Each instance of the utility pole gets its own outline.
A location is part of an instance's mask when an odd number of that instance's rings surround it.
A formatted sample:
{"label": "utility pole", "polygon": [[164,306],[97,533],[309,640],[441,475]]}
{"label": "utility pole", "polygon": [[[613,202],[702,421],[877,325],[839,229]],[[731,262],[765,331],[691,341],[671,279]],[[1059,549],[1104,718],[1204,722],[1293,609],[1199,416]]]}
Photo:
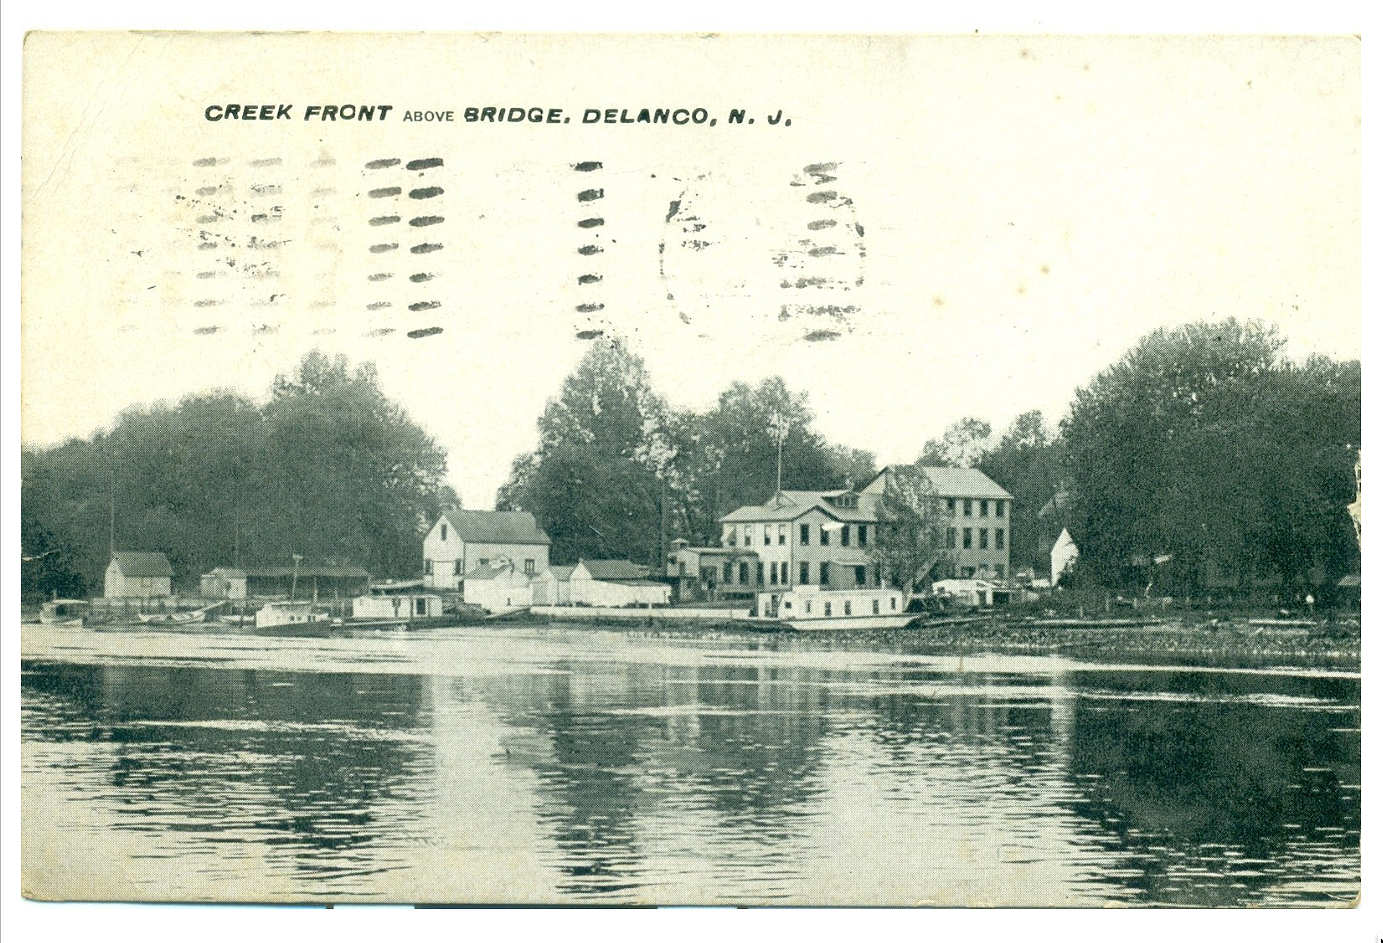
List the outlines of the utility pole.
{"label": "utility pole", "polygon": [[768,430],[775,437],[777,445],[777,468],[775,494],[775,503],[781,502],[782,482],[782,465],[783,445],[791,425],[786,418],[780,414],[775,412],[770,418],[768,424]]}

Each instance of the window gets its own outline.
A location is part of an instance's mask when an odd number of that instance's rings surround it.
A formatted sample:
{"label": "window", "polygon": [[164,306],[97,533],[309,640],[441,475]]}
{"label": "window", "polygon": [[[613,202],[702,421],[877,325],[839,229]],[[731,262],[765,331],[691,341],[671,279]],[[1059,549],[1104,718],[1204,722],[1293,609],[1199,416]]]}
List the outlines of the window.
{"label": "window", "polygon": [[[524,564],[524,571],[526,575],[532,576],[535,572],[535,559],[525,559]],[[682,564],[683,570],[686,564]]]}
{"label": "window", "polygon": [[800,525],[799,532],[799,541],[801,545],[806,546],[810,545],[810,525],[805,523]]}
{"label": "window", "polygon": [[448,526],[444,521],[440,528],[440,537],[441,541],[446,542],[448,535]]}
{"label": "window", "polygon": [[786,539],[787,525],[783,523],[778,524],[778,545],[786,545]]}
{"label": "window", "polygon": [[997,564],[994,569],[995,569],[995,576],[1000,579],[1003,579],[1005,575],[1005,567],[1001,564]]}
{"label": "window", "polygon": [[973,508],[972,505],[972,499],[963,499],[963,516],[971,516]]}
{"label": "window", "polygon": [[858,530],[858,542],[861,547],[864,547],[868,545],[868,540],[867,525],[859,525]]}
{"label": "window", "polygon": [[850,529],[848,525],[846,525],[841,528],[841,547],[847,547],[850,545]]}
{"label": "window", "polygon": [[975,567],[962,567],[960,572],[961,574],[961,578],[968,579],[973,578],[975,574]]}
{"label": "window", "polygon": [[1002,519],[1005,515],[1005,501],[1001,500],[996,500],[995,505],[995,516]]}
{"label": "window", "polygon": [[972,547],[972,528],[962,528],[962,549],[968,549]]}
{"label": "window", "polygon": [[979,516],[984,517],[988,517],[988,505],[989,503],[987,499],[981,499],[979,503]]}
{"label": "window", "polygon": [[995,544],[995,550],[1001,550],[1005,549],[1005,531],[1001,528],[996,528],[994,532]]}
{"label": "window", "polygon": [[829,546],[829,532],[825,525],[820,526],[820,545],[825,546]]}
{"label": "window", "polygon": [[810,582],[810,566],[808,562],[802,561],[799,565],[799,578],[798,582],[801,584],[806,584]]}
{"label": "window", "polygon": [[455,561],[454,560],[453,575],[462,575],[462,567],[461,562],[459,559]]}
{"label": "window", "polygon": [[723,564],[722,577],[722,583],[729,584],[733,582],[733,564],[728,561]]}
{"label": "window", "polygon": [[811,600],[805,600],[805,612],[810,614],[811,610],[812,604]]}
{"label": "window", "polygon": [[978,528],[979,545],[979,549],[983,550],[988,549],[988,539],[989,533],[988,528]]}
{"label": "window", "polygon": [[772,538],[772,525],[768,524],[763,524],[763,542],[765,546],[771,544]]}
{"label": "window", "polygon": [[955,549],[957,544],[957,530],[954,526],[947,529],[947,549]]}
{"label": "window", "polygon": [[953,498],[946,498],[946,504],[947,512],[954,515],[956,508],[956,500]]}
{"label": "window", "polygon": [[877,598],[872,601],[872,613],[876,615],[880,613],[880,602]]}
{"label": "window", "polygon": [[832,613],[832,604],[829,602],[825,602],[824,605],[823,613],[825,617],[830,617]]}
{"label": "window", "polygon": [[829,562],[821,562],[819,569],[819,583],[826,586],[829,582]]}
{"label": "window", "polygon": [[739,583],[746,586],[749,582],[749,571],[747,562],[741,562],[739,565]]}
{"label": "window", "polygon": [[761,586],[764,584],[765,578],[765,570],[763,562],[758,562],[756,569],[756,583]]}
{"label": "window", "polygon": [[746,524],[744,528],[743,540],[744,546],[749,547],[752,543],[752,525]]}
{"label": "window", "polygon": [[845,600],[843,606],[843,613],[847,616],[851,615],[852,611],[851,605],[852,605],[850,600]]}
{"label": "window", "polygon": [[737,546],[737,539],[738,533],[737,529],[732,525],[726,528],[725,538],[723,541],[726,545],[733,547]]}
{"label": "window", "polygon": [[855,582],[857,586],[864,586],[866,579],[866,568],[863,566],[855,566],[854,569]]}
{"label": "window", "polygon": [[478,561],[478,565],[482,567],[487,566],[490,562],[488,558],[480,558]]}
{"label": "window", "polygon": [[890,596],[890,610],[896,610],[898,600],[896,596]]}
{"label": "window", "polygon": [[425,597],[416,597],[415,614],[418,616],[427,616],[427,602]]}
{"label": "window", "polygon": [[686,561],[678,561],[677,564],[679,577],[686,577],[687,569]]}
{"label": "window", "polygon": [[433,561],[430,559],[425,559],[425,575],[433,575]]}

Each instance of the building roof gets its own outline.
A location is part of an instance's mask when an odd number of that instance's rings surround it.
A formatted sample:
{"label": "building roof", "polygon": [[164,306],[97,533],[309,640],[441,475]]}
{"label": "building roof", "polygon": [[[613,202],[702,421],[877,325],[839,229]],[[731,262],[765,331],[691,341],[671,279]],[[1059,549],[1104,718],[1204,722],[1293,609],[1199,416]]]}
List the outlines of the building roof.
{"label": "building roof", "polygon": [[501,566],[486,564],[477,567],[465,575],[465,581],[492,580],[508,575],[513,570],[509,565]]}
{"label": "building roof", "polygon": [[171,577],[174,572],[164,552],[114,551],[113,560],[125,577]]}
{"label": "building roof", "polygon": [[225,579],[242,579],[246,577],[245,571],[236,567],[216,567],[210,571],[210,573],[204,575],[219,577]]}
{"label": "building roof", "polygon": [[869,484],[896,468],[920,471],[926,474],[939,496],[946,497],[1013,499],[1012,495],[977,468],[958,468],[938,466],[885,466]]}
{"label": "building roof", "polygon": [[447,510],[442,515],[450,524],[462,541],[474,543],[551,545],[551,539],[537,524],[533,515],[528,512],[510,511]]}
{"label": "building roof", "polygon": [[593,579],[611,581],[644,580],[649,574],[649,568],[625,560],[583,560],[579,562],[590,574]]}
{"label": "building roof", "polygon": [[563,566],[551,566],[547,569],[558,582],[569,581],[575,566],[565,565]]}
{"label": "building roof", "polygon": [[719,519],[724,523],[789,522],[816,508],[841,522],[871,522],[875,520],[874,505],[875,498],[871,495],[859,495],[858,507],[842,507],[832,503],[832,499],[844,494],[852,493],[837,489],[826,491],[811,491],[785,490],[772,495],[761,505],[740,507]]}

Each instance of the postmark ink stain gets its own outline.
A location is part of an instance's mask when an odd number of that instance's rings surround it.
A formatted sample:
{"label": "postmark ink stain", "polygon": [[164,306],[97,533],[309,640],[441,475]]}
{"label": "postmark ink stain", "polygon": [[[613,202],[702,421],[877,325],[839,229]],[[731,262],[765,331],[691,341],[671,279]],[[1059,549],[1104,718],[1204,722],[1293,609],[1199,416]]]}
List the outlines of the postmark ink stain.
{"label": "postmark ink stain", "polygon": [[194,307],[201,308],[214,307],[222,304],[221,300],[207,299],[199,300],[194,303]]}
{"label": "postmark ink stain", "polygon": [[599,161],[584,161],[572,165],[573,170],[580,172],[590,172],[601,169],[604,165]]}
{"label": "postmark ink stain", "polygon": [[424,302],[417,302],[413,303],[408,306],[409,310],[415,312],[419,311],[436,309],[441,307],[441,301],[428,301]]}
{"label": "postmark ink stain", "polygon": [[439,334],[443,332],[443,328],[436,326],[427,328],[417,329],[408,332],[407,336],[412,339],[418,339]]}
{"label": "postmark ink stain", "polygon": [[576,195],[579,202],[590,202],[604,198],[604,192],[603,188],[594,188],[581,191]]}
{"label": "postmark ink stain", "polygon": [[670,200],[668,212],[665,218],[665,222],[670,222],[679,211],[681,206],[681,199],[676,199],[671,201]]}
{"label": "postmark ink stain", "polygon": [[379,310],[392,307],[392,303],[387,301],[382,301],[378,302],[372,302],[366,306],[366,310]]}
{"label": "postmark ink stain", "polygon": [[384,198],[396,196],[402,193],[402,187],[386,187],[368,190],[368,196],[371,198]]}
{"label": "postmark ink stain", "polygon": [[210,196],[216,193],[219,188],[216,186],[205,186],[197,189],[195,193],[200,196]]}
{"label": "postmark ink stain", "polygon": [[443,188],[438,186],[411,189],[408,195],[412,199],[430,199],[442,195],[444,192]]}
{"label": "postmark ink stain", "polygon": [[278,195],[282,193],[282,186],[278,184],[257,184],[250,187],[251,191],[258,195]]}
{"label": "postmark ink stain", "polygon": [[836,226],[838,222],[834,219],[822,219],[813,221],[807,224],[808,230],[816,231]]}
{"label": "postmark ink stain", "polygon": [[265,167],[282,165],[284,159],[280,158],[263,158],[249,161],[249,166],[254,167]]}
{"label": "postmark ink stain", "polygon": [[367,336],[374,337],[383,337],[395,333],[395,328],[378,328],[367,333]]}
{"label": "postmark ink stain", "polygon": [[829,245],[816,247],[808,250],[808,255],[812,257],[820,257],[830,255],[835,255],[842,254],[838,247]]}
{"label": "postmark ink stain", "polygon": [[388,158],[372,160],[366,163],[365,167],[372,170],[377,169],[382,169],[399,165],[402,161],[398,158]]}
{"label": "postmark ink stain", "polygon": [[577,280],[578,284],[590,284],[602,281],[602,276],[597,274],[584,274],[579,276]]}
{"label": "postmark ink stain", "polygon": [[578,253],[584,256],[590,256],[601,253],[604,251],[601,247],[594,245],[585,245],[578,248]]}
{"label": "postmark ink stain", "polygon": [[415,273],[409,276],[410,282],[419,283],[429,281],[436,277],[434,273]]}
{"label": "postmark ink stain", "polygon": [[393,273],[374,273],[368,276],[368,281],[375,282],[387,280],[393,278]]}
{"label": "postmark ink stain", "polygon": [[821,329],[812,331],[803,336],[803,340],[810,342],[816,342],[833,340],[842,336],[839,332],[831,330]]}
{"label": "postmark ink stain", "polygon": [[192,162],[192,166],[197,167],[206,167],[215,166],[218,160],[214,157],[206,157],[197,159]]}
{"label": "postmark ink stain", "polygon": [[414,254],[425,254],[441,250],[444,245],[433,243],[425,243],[410,247],[410,252]]}
{"label": "postmark ink stain", "polygon": [[595,228],[604,225],[605,219],[598,217],[590,217],[577,222],[578,227],[585,229]]}
{"label": "postmark ink stain", "polygon": [[579,331],[575,335],[578,340],[591,340],[601,338],[605,332],[601,329],[588,329]]}
{"label": "postmark ink stain", "polygon": [[392,215],[388,216],[381,216],[372,218],[368,221],[371,226],[378,226],[391,224],[401,222],[401,217],[397,215]]}
{"label": "postmark ink stain", "polygon": [[377,254],[395,250],[399,248],[398,243],[390,243],[388,244],[377,244],[369,246],[369,252]]}
{"label": "postmark ink stain", "polygon": [[218,326],[205,326],[194,329],[193,332],[196,335],[211,335],[219,332],[223,329]]}
{"label": "postmark ink stain", "polygon": [[435,225],[444,222],[444,217],[440,216],[421,216],[410,219],[409,225],[415,227],[423,227]]}
{"label": "postmark ink stain", "polygon": [[836,191],[828,190],[826,191],[820,191],[812,193],[807,196],[808,203],[825,203],[837,200],[838,194]]}
{"label": "postmark ink stain", "polygon": [[593,313],[604,309],[604,303],[585,303],[576,306],[576,311],[580,313]]}
{"label": "postmark ink stain", "polygon": [[412,171],[419,171],[433,168],[443,166],[443,159],[437,157],[413,160],[406,165],[406,169]]}

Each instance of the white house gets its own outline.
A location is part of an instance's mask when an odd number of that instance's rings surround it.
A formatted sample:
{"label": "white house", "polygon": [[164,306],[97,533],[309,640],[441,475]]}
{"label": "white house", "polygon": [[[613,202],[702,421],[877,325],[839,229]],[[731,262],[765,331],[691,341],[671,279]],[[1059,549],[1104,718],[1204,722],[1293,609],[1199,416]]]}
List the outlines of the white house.
{"label": "white house", "polygon": [[531,607],[534,603],[533,578],[516,568],[510,560],[503,560],[493,563],[488,563],[465,574],[465,602],[484,608],[490,614],[501,614]]}
{"label": "white house", "polygon": [[671,597],[671,585],[648,580],[649,569],[626,560],[581,560],[572,570],[568,580],[569,604],[605,607],[668,605]]}
{"label": "white house", "polygon": [[147,600],[171,595],[171,579],[173,571],[165,555],[160,552],[115,551],[106,570],[104,581],[104,598],[114,598]]}
{"label": "white house", "polygon": [[538,525],[532,514],[523,512],[448,510],[441,515],[424,539],[424,583],[428,588],[462,592],[464,599],[466,574],[504,559],[512,561],[516,569],[525,576],[535,577],[547,569],[551,539]]}
{"label": "white house", "polygon": [[532,597],[534,605],[554,606],[571,604],[571,575],[575,567],[571,566],[551,566],[532,580]]}
{"label": "white house", "polygon": [[208,573],[202,574],[200,581],[200,595],[205,598],[220,599],[245,599],[247,595],[247,575],[244,570],[232,567],[216,567]]}
{"label": "white house", "polygon": [[424,591],[421,580],[416,580],[371,585],[369,594],[354,597],[351,606],[352,619],[419,619],[440,617],[443,613],[443,599],[439,594]]}
{"label": "white house", "polygon": [[1051,574],[1052,584],[1057,585],[1061,579],[1075,564],[1080,554],[1077,546],[1068,531],[1064,527],[1050,552]]}

